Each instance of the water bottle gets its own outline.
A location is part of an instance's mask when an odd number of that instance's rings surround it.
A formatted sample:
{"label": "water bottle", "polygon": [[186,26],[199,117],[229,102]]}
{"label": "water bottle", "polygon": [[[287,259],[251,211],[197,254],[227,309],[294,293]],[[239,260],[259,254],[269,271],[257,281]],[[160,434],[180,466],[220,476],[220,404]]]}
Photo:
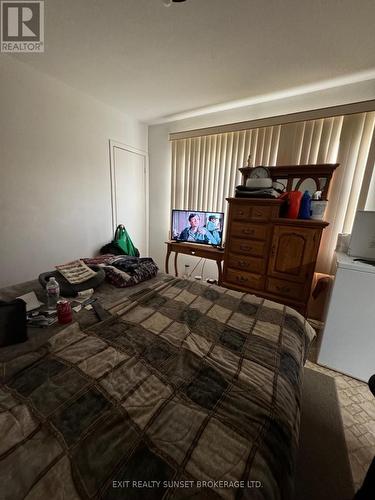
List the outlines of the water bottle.
{"label": "water bottle", "polygon": [[55,309],[60,295],[60,288],[58,283],[54,277],[50,277],[48,282],[46,286],[47,300],[48,309]]}
{"label": "water bottle", "polygon": [[299,213],[298,218],[301,219],[310,219],[311,215],[311,196],[307,190],[306,190],[303,195],[301,201]]}
{"label": "water bottle", "polygon": [[182,277],[185,279],[188,279],[189,277],[189,270],[190,266],[189,264],[185,264],[185,267],[184,272]]}

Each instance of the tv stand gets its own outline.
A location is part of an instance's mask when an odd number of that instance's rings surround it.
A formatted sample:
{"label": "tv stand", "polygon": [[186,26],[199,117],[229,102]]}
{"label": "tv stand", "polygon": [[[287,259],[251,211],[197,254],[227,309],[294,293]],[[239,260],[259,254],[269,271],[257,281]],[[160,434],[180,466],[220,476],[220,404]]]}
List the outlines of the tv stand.
{"label": "tv stand", "polygon": [[168,275],[169,271],[169,258],[171,253],[175,252],[174,264],[175,276],[178,277],[178,268],[177,266],[178,254],[182,254],[191,255],[197,257],[216,261],[218,270],[218,284],[221,285],[222,277],[222,262],[224,259],[224,253],[221,249],[202,244],[190,242],[186,242],[170,240],[170,241],[165,242],[167,246],[167,251],[165,263],[165,270]]}

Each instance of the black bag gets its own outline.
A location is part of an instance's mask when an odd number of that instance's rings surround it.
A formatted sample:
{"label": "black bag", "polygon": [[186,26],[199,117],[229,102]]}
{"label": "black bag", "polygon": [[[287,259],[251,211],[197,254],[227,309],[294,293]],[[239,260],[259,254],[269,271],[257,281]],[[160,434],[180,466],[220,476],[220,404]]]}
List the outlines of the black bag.
{"label": "black bag", "polygon": [[27,332],[26,309],[26,303],[20,299],[16,299],[10,302],[0,301],[0,346],[6,346],[24,342],[28,339]]}
{"label": "black bag", "polygon": [[124,255],[124,253],[122,249],[117,245],[115,241],[112,241],[112,242],[105,245],[100,249],[100,254],[103,255],[109,254],[116,255]]}
{"label": "black bag", "polygon": [[100,249],[100,254],[103,255],[107,254],[122,255],[128,255],[138,257],[140,256],[139,250],[135,247],[124,225],[121,224],[117,226],[115,233],[114,238],[111,243],[104,246]]}

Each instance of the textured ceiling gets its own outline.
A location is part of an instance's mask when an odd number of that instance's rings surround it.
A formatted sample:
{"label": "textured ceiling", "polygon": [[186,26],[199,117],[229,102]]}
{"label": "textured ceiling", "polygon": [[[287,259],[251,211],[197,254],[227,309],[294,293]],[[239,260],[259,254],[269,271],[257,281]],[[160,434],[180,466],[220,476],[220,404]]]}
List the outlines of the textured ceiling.
{"label": "textured ceiling", "polygon": [[261,95],[375,68],[375,38],[374,34],[375,0],[191,0],[165,8],[161,0],[46,0],[45,53],[17,55],[13,56],[39,70],[63,81],[126,113],[145,121],[224,102]]}

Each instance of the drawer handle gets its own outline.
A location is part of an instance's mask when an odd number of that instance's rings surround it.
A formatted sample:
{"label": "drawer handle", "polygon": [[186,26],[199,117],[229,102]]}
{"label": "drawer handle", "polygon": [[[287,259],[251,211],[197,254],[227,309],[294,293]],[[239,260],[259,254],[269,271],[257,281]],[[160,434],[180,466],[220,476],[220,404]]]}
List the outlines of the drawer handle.
{"label": "drawer handle", "polygon": [[248,267],[249,264],[245,261],[238,261],[238,265],[243,268],[246,267]]}
{"label": "drawer handle", "polygon": [[248,280],[249,279],[242,276],[236,276],[236,280],[240,282],[247,282]]}
{"label": "drawer handle", "polygon": [[253,229],[249,230],[251,229],[243,229],[243,234],[249,235],[253,235],[255,234],[255,230]]}
{"label": "drawer handle", "polygon": [[253,247],[246,245],[240,245],[240,249],[246,251],[250,251],[254,248]]}
{"label": "drawer handle", "polygon": [[276,289],[281,292],[286,293],[290,292],[291,291],[290,287],[286,286],[280,286],[276,285]]}
{"label": "drawer handle", "polygon": [[241,209],[239,212],[238,210],[238,215],[242,216],[243,214],[244,216],[244,213]]}

